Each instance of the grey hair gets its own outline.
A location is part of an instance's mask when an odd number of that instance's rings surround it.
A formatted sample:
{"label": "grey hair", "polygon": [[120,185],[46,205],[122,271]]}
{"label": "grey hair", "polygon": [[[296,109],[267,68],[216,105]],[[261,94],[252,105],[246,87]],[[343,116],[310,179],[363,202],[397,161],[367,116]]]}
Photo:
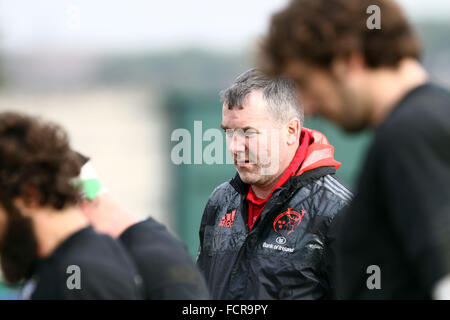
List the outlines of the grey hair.
{"label": "grey hair", "polygon": [[300,122],[300,126],[303,126],[304,118],[304,114],[303,109],[298,100],[295,83],[291,79],[283,77],[270,78],[257,69],[250,69],[237,77],[233,84],[228,88],[224,90],[220,93],[222,101],[231,109],[234,107],[243,108],[243,104],[246,97],[254,90],[263,90],[263,96],[266,102],[269,110],[280,123],[285,123],[294,117],[298,118]]}

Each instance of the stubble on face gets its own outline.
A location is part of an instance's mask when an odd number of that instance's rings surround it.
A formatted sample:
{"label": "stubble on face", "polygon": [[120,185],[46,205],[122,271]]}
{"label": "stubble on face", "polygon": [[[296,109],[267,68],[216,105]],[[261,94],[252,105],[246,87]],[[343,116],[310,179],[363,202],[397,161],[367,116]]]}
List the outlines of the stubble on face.
{"label": "stubble on face", "polygon": [[267,149],[262,141],[264,139],[268,138],[262,133],[249,144],[243,153],[233,154],[234,164],[243,182],[253,185],[264,184],[270,179],[270,175],[267,173],[272,164],[271,151]]}
{"label": "stubble on face", "polygon": [[[233,157],[235,166],[243,182],[253,185],[258,184],[265,184],[273,178],[274,172],[278,167],[278,156],[274,160],[274,155],[278,155],[278,149],[279,138],[274,144],[271,137],[276,133],[277,127],[274,122],[273,116],[269,114],[266,103],[261,92],[255,91],[250,93],[244,101],[242,108],[235,107],[231,108],[225,105],[223,107],[222,117],[223,123],[222,127],[233,132],[233,135],[227,139],[227,144],[230,152]],[[246,130],[257,132],[253,135],[247,136]],[[234,131],[241,131],[236,136]]]}

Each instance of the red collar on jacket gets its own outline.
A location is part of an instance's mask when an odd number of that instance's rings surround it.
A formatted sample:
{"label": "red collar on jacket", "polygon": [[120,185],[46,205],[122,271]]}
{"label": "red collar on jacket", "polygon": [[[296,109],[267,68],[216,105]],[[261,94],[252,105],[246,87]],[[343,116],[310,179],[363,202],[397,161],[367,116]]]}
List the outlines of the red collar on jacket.
{"label": "red collar on jacket", "polygon": [[246,198],[248,201],[249,207],[248,224],[250,229],[261,213],[264,206],[276,189],[284,185],[289,178],[293,176],[298,176],[305,172],[319,167],[328,166],[334,166],[337,170],[341,164],[334,159],[334,147],[330,145],[327,138],[323,134],[318,131],[306,128],[302,128],[300,139],[300,144],[294,157],[290,164],[267,197],[263,199],[258,198],[250,185],[250,187]]}
{"label": "red collar on jacket", "polygon": [[254,204],[259,205],[265,204],[268,200],[274,191],[276,189],[284,185],[284,184],[290,177],[294,176],[297,170],[305,158],[309,144],[310,138],[310,133],[302,129],[301,136],[300,140],[301,142],[294,157],[289,166],[285,171],[276,184],[273,188],[269,195],[264,199],[258,198],[250,185],[249,191],[246,199],[250,201]]}

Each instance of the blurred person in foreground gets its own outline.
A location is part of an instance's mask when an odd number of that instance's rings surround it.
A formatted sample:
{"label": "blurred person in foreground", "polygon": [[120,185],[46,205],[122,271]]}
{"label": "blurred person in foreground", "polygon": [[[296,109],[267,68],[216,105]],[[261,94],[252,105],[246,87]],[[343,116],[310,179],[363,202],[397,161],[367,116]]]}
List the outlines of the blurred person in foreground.
{"label": "blurred person in foreground", "polygon": [[24,280],[27,281],[23,289],[22,298],[41,299],[140,299],[142,294],[137,272],[134,264],[121,244],[109,236],[96,233],[78,207],[81,200],[81,193],[74,179],[79,175],[82,164],[79,158],[70,148],[66,132],[56,124],[44,122],[40,119],[17,113],[7,112],[0,114],[0,258],[2,273],[8,284],[16,284]]}
{"label": "blurred person in foreground", "polygon": [[[402,11],[394,1],[374,0],[293,0],[287,7],[273,16],[268,34],[263,43],[261,66],[271,76],[287,75],[296,81],[301,99],[308,114],[319,113],[351,133],[367,128],[373,128],[375,133],[359,178],[355,199],[342,217],[337,246],[337,297],[345,299],[409,299],[450,298],[450,185],[450,92],[428,81],[427,73],[419,61],[421,51],[419,42]],[[367,27],[373,23],[367,8],[375,6],[379,9],[380,29]]]}
{"label": "blurred person in foreground", "polygon": [[89,159],[79,154],[84,164],[80,174],[80,179],[83,186],[85,197],[80,204],[83,213],[98,232],[105,233],[119,239],[127,249],[135,263],[142,278],[145,294],[145,299],[152,300],[200,300],[209,299],[209,294],[204,280],[182,242],[170,233],[167,228],[150,217],[143,220],[122,208],[102,186]]}
{"label": "blurred person in foreground", "polygon": [[204,274],[213,299],[318,299],[331,298],[332,286],[330,276],[332,267],[329,263],[333,254],[329,245],[334,239],[330,228],[338,212],[351,200],[352,194],[334,174],[341,164],[333,158],[334,149],[323,134],[303,127],[303,111],[296,99],[295,87],[292,81],[282,78],[268,78],[255,68],[240,75],[231,86],[223,92],[222,122],[221,127],[226,133],[226,143],[237,170],[235,177],[217,187],[212,193],[205,207],[200,228],[200,245],[198,264]]}

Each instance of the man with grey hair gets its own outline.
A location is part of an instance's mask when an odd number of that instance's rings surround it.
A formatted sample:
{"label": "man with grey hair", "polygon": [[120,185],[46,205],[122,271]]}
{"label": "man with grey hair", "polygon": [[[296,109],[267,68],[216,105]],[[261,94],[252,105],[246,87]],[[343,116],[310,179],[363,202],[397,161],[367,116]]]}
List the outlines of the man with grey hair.
{"label": "man with grey hair", "polygon": [[296,98],[296,88],[290,80],[283,78],[269,78],[257,70],[251,69],[238,77],[232,85],[222,93],[223,102],[221,127],[226,133],[227,146],[233,158],[237,173],[233,179],[218,186],[213,192],[206,205],[200,227],[200,246],[197,264],[204,275],[213,299],[311,299],[332,298],[333,281],[330,277],[332,266],[334,232],[333,221],[337,214],[351,200],[352,194],[334,175],[341,164],[333,159],[334,149],[323,134],[303,127],[303,111]]}

